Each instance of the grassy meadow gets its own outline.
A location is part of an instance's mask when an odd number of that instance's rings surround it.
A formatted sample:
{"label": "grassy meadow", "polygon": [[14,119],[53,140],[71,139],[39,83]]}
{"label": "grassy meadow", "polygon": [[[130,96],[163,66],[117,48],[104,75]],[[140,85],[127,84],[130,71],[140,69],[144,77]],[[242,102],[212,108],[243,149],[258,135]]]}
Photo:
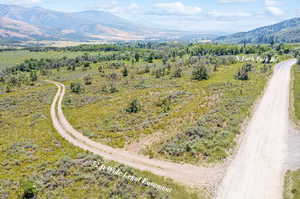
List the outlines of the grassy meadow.
{"label": "grassy meadow", "polygon": [[[101,157],[93,155],[73,146],[63,139],[55,130],[52,126],[49,110],[52,99],[56,92],[56,87],[52,85],[48,85],[42,82],[38,82],[33,86],[27,86],[15,92],[0,95],[0,121],[1,129],[0,138],[1,142],[0,147],[1,152],[0,161],[0,198],[21,198],[25,188],[22,184],[32,182],[37,191],[38,198],[52,199],[63,198],[85,198],[89,199],[96,198],[159,198],[164,199],[169,198],[176,199],[186,198],[190,199],[203,198],[200,194],[199,190],[189,192],[185,187],[177,185],[170,180],[155,176],[147,172],[141,172],[120,164],[103,160]],[[125,179],[98,172],[93,168],[92,164],[95,160],[107,165],[111,165],[129,173],[132,175],[148,178],[153,182],[173,189],[174,191],[170,193],[158,191],[153,188],[138,184],[133,183]]]}
{"label": "grassy meadow", "polygon": [[28,59],[39,59],[43,58],[46,59],[67,57],[75,57],[79,55],[83,54],[83,52],[79,52],[61,51],[55,51],[39,52],[35,52],[27,50],[18,50],[14,51],[6,51],[0,52],[0,71],[7,68],[14,66],[23,62]]}

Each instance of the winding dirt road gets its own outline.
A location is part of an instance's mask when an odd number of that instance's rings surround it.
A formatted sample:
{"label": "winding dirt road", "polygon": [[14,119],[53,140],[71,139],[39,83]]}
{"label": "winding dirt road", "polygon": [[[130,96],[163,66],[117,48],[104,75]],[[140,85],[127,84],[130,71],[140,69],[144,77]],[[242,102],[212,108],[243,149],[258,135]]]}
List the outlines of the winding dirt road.
{"label": "winding dirt road", "polygon": [[214,188],[221,180],[223,176],[223,168],[221,167],[208,168],[195,166],[187,164],[178,164],[160,160],[150,159],[144,156],[130,153],[127,151],[112,148],[108,146],[97,143],[84,136],[72,127],[65,117],[62,110],[62,102],[65,92],[65,86],[60,83],[52,81],[47,81],[56,85],[58,89],[51,106],[51,116],[54,127],[65,139],[74,145],[88,151],[101,156],[106,159],[115,161],[132,167],[137,169],[151,172],[158,175],[170,178],[180,183],[196,187]]}
{"label": "winding dirt road", "polygon": [[295,64],[296,60],[291,60],[278,64],[275,68],[273,76],[270,81],[265,93],[247,127],[245,136],[242,141],[241,145],[224,178],[217,195],[217,199],[281,199],[283,194],[283,184],[284,180],[285,164],[287,157],[289,122],[289,98],[290,70],[292,65]]}
{"label": "winding dirt road", "polygon": [[287,157],[287,143],[289,124],[289,112],[288,114],[289,99],[290,69],[296,60],[290,60],[279,64],[275,68],[273,76],[270,81],[263,97],[255,110],[254,114],[247,128],[239,149],[227,171],[225,177],[223,166],[215,167],[211,168],[199,167],[187,164],[178,164],[165,161],[150,159],[144,156],[131,153],[127,151],[119,149],[115,149],[108,146],[97,143],[84,136],[79,132],[74,129],[66,119],[62,110],[62,102],[65,92],[65,86],[59,82],[47,81],[57,86],[58,90],[51,106],[51,116],[55,129],[68,141],[74,145],[83,149],[99,155],[109,160],[116,161],[140,170],[145,170],[155,174],[173,179],[178,182],[197,187],[217,188],[215,186],[221,183],[218,190],[217,199],[282,199],[283,181],[284,173],[285,169],[284,165]]}

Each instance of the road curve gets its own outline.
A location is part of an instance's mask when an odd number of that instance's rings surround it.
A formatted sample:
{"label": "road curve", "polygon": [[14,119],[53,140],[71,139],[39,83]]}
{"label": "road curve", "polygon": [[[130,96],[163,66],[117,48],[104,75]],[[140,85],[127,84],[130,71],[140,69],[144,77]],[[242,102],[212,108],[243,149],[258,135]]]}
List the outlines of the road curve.
{"label": "road curve", "polygon": [[120,149],[116,149],[93,141],[83,135],[72,127],[65,117],[62,110],[62,103],[65,92],[65,86],[59,82],[47,81],[56,85],[58,89],[51,106],[51,112],[50,110],[53,125],[61,136],[74,145],[88,151],[101,156],[106,159],[115,161],[143,171],[148,171],[158,175],[170,178],[180,183],[195,187],[201,187],[212,188],[221,181],[223,174],[223,167],[218,167],[210,168],[194,166],[195,165],[173,163],[165,161],[150,159],[144,156],[130,153]]}
{"label": "road curve", "polygon": [[285,167],[284,167],[287,154],[287,142],[289,126],[289,98],[290,70],[292,65],[295,64],[296,60],[289,60],[276,65],[273,76],[269,83],[265,93],[257,107],[252,118],[249,123],[240,147],[234,159],[229,167],[217,193],[217,199],[281,199],[283,194],[283,187]]}

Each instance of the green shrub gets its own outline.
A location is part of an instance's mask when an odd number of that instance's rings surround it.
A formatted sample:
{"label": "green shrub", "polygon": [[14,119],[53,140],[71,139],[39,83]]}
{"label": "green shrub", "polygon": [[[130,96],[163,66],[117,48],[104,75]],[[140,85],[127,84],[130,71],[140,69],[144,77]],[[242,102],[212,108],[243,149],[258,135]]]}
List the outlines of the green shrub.
{"label": "green shrub", "polygon": [[128,71],[127,67],[124,67],[123,71],[122,72],[123,77],[127,77],[129,72]]}
{"label": "green shrub", "polygon": [[104,73],[104,68],[101,64],[98,68],[98,70],[100,73]]}
{"label": "green shrub", "polygon": [[90,67],[90,63],[89,62],[85,62],[87,63],[84,63],[84,68],[86,68]]}
{"label": "green shrub", "polygon": [[247,64],[245,65],[239,69],[240,70],[236,73],[235,78],[238,80],[249,80],[249,75],[248,73],[252,70],[253,66],[251,64]]}
{"label": "green shrub", "polygon": [[11,91],[11,87],[12,86],[8,85],[6,87],[6,91],[5,89],[6,93],[10,93]]}
{"label": "green shrub", "polygon": [[162,67],[164,68],[159,68],[155,70],[155,77],[158,78],[162,77],[166,75],[166,68]]}
{"label": "green shrub", "polygon": [[182,70],[183,69],[180,68],[176,69],[173,75],[173,77],[178,78],[182,77]]}
{"label": "green shrub", "polygon": [[33,82],[38,80],[38,77],[36,71],[31,71],[30,76],[30,80]]}
{"label": "green shrub", "polygon": [[25,181],[21,182],[22,195],[22,199],[32,199],[37,198],[37,195],[38,191],[34,183],[30,181]]}
{"label": "green shrub", "polygon": [[167,112],[171,110],[171,98],[169,97],[164,98],[159,104],[158,102],[158,107],[159,105],[162,109],[162,111],[166,113]]}
{"label": "green shrub", "polygon": [[84,91],[82,90],[84,90],[82,85],[79,83],[71,83],[70,87],[73,93],[80,93]]}
{"label": "green shrub", "polygon": [[297,62],[298,65],[300,65],[300,57],[298,57]]}
{"label": "green shrub", "polygon": [[140,111],[141,111],[141,106],[140,102],[136,99],[132,100],[134,101],[131,101],[127,109],[126,108],[126,112],[131,113],[136,113]]}
{"label": "green shrub", "polygon": [[91,85],[92,83],[92,77],[89,75],[88,75],[84,77],[84,84],[87,85]]}
{"label": "green shrub", "polygon": [[208,70],[205,66],[201,65],[201,66],[196,67],[192,73],[192,79],[195,80],[200,80],[198,81],[204,80],[208,80],[209,78]]}

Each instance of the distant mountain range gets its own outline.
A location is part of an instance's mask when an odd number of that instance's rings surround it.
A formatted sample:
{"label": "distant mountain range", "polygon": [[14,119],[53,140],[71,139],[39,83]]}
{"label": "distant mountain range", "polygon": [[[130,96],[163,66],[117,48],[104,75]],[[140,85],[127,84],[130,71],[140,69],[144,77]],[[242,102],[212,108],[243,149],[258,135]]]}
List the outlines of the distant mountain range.
{"label": "distant mountain range", "polygon": [[282,22],[272,25],[259,28],[246,32],[242,32],[227,36],[222,36],[215,39],[216,42],[229,43],[260,43],[283,42],[300,42],[300,18],[295,18],[287,20],[286,20]]}
{"label": "distant mountain range", "polygon": [[284,21],[280,23],[255,29],[251,31],[238,33],[226,36],[220,36],[220,34],[215,34],[197,33],[178,31],[170,31],[162,29],[157,29],[147,28],[130,22],[127,20],[114,15],[108,12],[100,11],[88,11],[69,13],[54,11],[38,7],[29,8],[13,5],[8,5],[0,4],[0,43],[10,43],[28,41],[38,41],[42,40],[55,41],[63,40],[72,41],[110,40],[132,40],[157,39],[163,41],[181,41],[208,42],[212,40],[216,42],[225,43],[260,43],[283,42],[300,42],[300,18],[296,18]]}
{"label": "distant mountain range", "polygon": [[38,7],[28,8],[12,5],[6,5],[0,4],[0,37],[1,41],[15,41],[38,40],[97,40],[101,39],[122,40],[130,40],[143,39],[144,37],[146,28],[135,25],[126,20],[103,11],[88,11],[72,13],[66,13],[48,10]]}

